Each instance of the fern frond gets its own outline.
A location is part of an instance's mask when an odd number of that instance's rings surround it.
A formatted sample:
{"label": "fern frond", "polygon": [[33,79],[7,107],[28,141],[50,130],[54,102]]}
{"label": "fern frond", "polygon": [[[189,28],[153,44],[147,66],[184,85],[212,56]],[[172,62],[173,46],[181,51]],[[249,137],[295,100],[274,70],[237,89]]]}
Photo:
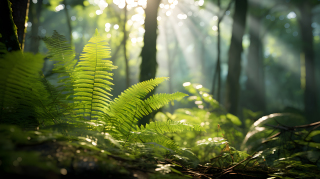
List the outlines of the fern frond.
{"label": "fern frond", "polygon": [[56,61],[56,63],[54,66],[53,72],[60,73],[68,72],[72,72],[77,61],[73,58],[75,58],[75,54],[70,44],[69,44],[64,36],[59,34],[57,31],[54,31],[52,36],[50,37],[46,37],[45,36],[44,41],[49,51],[49,55],[50,55],[52,60]]}
{"label": "fern frond", "polygon": [[103,120],[107,125],[116,126],[117,130],[121,131],[125,135],[130,131],[134,129],[138,119],[137,116],[141,116],[140,106],[143,102],[143,98],[157,86],[162,82],[169,78],[161,77],[162,78],[149,79],[151,80],[141,82],[128,88],[110,103],[108,112],[104,116]]}
{"label": "fern frond", "polygon": [[135,130],[130,132],[130,138],[127,139],[131,141],[132,142],[142,142],[146,144],[152,144],[156,147],[157,146],[163,146],[169,149],[166,149],[170,151],[172,150],[177,152],[179,149],[178,145],[171,139],[165,135],[164,134],[168,133],[181,132],[186,130],[191,131],[205,131],[203,127],[196,125],[189,125],[187,124],[174,121],[168,121],[166,122],[150,122],[150,124],[147,124],[146,127],[142,126],[140,128],[142,129]]}
{"label": "fern frond", "polygon": [[105,58],[110,58],[110,49],[106,40],[106,39],[100,36],[97,29],[95,35],[90,39],[88,44],[84,47],[83,54],[81,54],[80,61],[77,65],[72,75],[75,94],[75,102],[82,105],[77,108],[76,112],[83,114],[84,117],[88,116],[92,119],[96,118],[102,114],[107,112],[107,107],[111,99],[110,96],[112,96],[109,92],[113,89],[109,86],[114,85],[111,82],[113,73],[110,73],[111,70],[116,69],[111,60],[105,60]]}
{"label": "fern frond", "polygon": [[121,93],[118,97],[114,99],[112,103],[110,103],[110,111],[115,115],[117,115],[121,113],[123,114],[128,112],[132,112],[136,107],[138,103],[141,103],[143,98],[157,86],[162,82],[169,78],[162,77],[161,78],[149,79],[151,80],[141,82],[137,84],[132,86]]}
{"label": "fern frond", "polygon": [[133,97],[133,100],[139,98],[137,99],[142,99],[149,93],[157,86],[165,80],[167,80],[170,78],[166,77],[161,77],[157,78],[144,81],[134,85],[127,89],[117,97],[114,101],[123,101],[132,100]]}
{"label": "fern frond", "polygon": [[46,37],[45,36],[44,41],[49,51],[49,55],[51,59],[52,60],[56,62],[54,65],[53,73],[58,73],[59,75],[58,77],[59,79],[57,88],[62,88],[63,95],[60,96],[61,98],[66,99],[70,97],[72,97],[73,91],[73,85],[71,76],[77,61],[75,58],[75,54],[70,44],[69,44],[64,36],[59,34],[57,31],[54,31],[52,36],[50,37]]}
{"label": "fern frond", "polygon": [[23,54],[20,52],[12,52],[4,55],[0,60],[0,112],[0,118],[3,120],[16,120],[18,121],[23,119],[25,120],[30,117],[35,117],[34,111],[34,107],[39,103],[38,98],[41,93],[39,95],[37,85],[40,85],[39,78],[39,72],[41,71],[43,64],[43,56],[39,54],[35,55],[28,53]]}
{"label": "fern frond", "polygon": [[170,101],[177,100],[178,100],[186,96],[188,96],[187,94],[179,92],[175,92],[177,93],[169,94],[156,94],[150,97],[141,103],[138,107],[137,116],[140,118],[150,113],[154,110],[158,110],[159,109],[170,102]]}
{"label": "fern frond", "polygon": [[146,127],[141,126],[141,130],[153,130],[157,132],[159,134],[172,133],[177,132],[181,132],[186,130],[189,131],[204,131],[206,130],[202,127],[198,125],[191,125],[184,123],[168,120],[170,121],[164,122],[158,122],[160,121],[155,122],[151,122],[148,124],[146,124]]}
{"label": "fern frond", "polygon": [[136,142],[151,143],[156,143],[158,144],[166,147],[173,150],[177,150],[178,149],[178,145],[172,140],[163,134],[169,133],[180,132],[187,130],[188,131],[205,131],[204,128],[198,125],[189,125],[187,124],[174,121],[168,121],[166,122],[151,122],[144,127],[145,126],[140,126],[140,129],[136,130],[130,132],[130,137],[129,135],[128,140]]}
{"label": "fern frond", "polygon": [[129,139],[128,140],[132,142],[141,142],[145,144],[152,144],[156,147],[158,143],[158,145],[163,146],[174,151],[178,149],[178,145],[172,140],[164,135],[160,135],[155,132],[155,131],[147,129],[146,129],[138,131],[132,132],[131,131],[131,135]]}
{"label": "fern frond", "polygon": [[[138,129],[136,125],[138,120],[139,119],[147,115],[153,111],[159,109],[171,101],[182,98],[187,95],[186,94],[179,92],[172,94],[156,94],[143,101],[143,100],[137,97],[132,102],[132,99],[124,100],[124,98],[116,100],[110,104],[110,112],[108,112],[109,117],[104,120],[111,121],[113,126],[124,136],[129,136],[131,131]],[[148,83],[152,83],[152,79],[146,82]]]}

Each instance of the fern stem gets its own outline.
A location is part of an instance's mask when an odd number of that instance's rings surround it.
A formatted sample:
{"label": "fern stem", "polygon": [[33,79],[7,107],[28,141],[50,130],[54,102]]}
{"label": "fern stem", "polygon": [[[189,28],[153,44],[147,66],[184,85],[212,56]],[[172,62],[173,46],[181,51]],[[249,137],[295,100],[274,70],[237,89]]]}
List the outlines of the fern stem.
{"label": "fern stem", "polygon": [[98,47],[96,42],[95,46],[96,44],[96,49],[95,47],[96,53],[96,58],[95,69],[94,73],[95,71],[93,81],[92,95],[91,98],[91,105],[90,116],[90,120],[92,120],[92,116],[93,102],[94,89],[95,83],[96,71],[97,71],[96,67],[97,69],[98,57],[97,53],[99,53],[97,51]]}

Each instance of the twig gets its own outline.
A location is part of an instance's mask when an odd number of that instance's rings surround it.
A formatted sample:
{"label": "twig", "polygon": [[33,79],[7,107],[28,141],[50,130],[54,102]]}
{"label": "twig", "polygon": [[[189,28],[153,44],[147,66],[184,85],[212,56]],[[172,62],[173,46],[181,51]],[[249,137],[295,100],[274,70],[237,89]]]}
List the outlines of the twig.
{"label": "twig", "polygon": [[231,167],[229,167],[229,168],[224,170],[223,172],[219,177],[223,175],[231,172],[232,171],[234,170],[232,169],[244,162],[247,161],[247,160],[252,158],[256,153],[256,152],[251,156],[249,156],[245,159],[241,161],[235,165]]}
{"label": "twig", "polygon": [[222,13],[218,19],[218,23],[220,23],[223,19],[225,16],[226,12],[230,9],[232,4],[235,0],[231,0],[228,5],[223,14]]}

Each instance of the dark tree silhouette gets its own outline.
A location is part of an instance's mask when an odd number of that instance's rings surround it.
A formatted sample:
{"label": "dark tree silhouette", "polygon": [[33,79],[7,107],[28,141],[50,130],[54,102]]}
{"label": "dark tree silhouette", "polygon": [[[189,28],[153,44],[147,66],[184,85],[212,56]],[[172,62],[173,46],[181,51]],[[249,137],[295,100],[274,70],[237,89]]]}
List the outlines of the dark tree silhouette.
{"label": "dark tree silhouette", "polygon": [[[316,79],[315,78],[315,60],[313,38],[312,25],[311,27],[312,21],[312,6],[319,3],[316,1],[298,1],[297,6],[300,12],[300,17],[298,20],[300,25],[302,42],[302,50],[304,57],[305,61],[305,65],[306,77],[305,76],[306,84],[304,94],[304,98],[305,112],[307,117],[310,122],[316,121],[317,105]],[[311,3],[316,2],[313,4]]]}
{"label": "dark tree silhouette", "polygon": [[228,64],[227,86],[226,93],[227,94],[226,99],[226,107],[228,111],[232,114],[237,115],[237,109],[239,98],[239,80],[241,69],[241,54],[243,50],[242,43],[242,39],[244,32],[246,23],[247,5],[248,4],[247,0],[235,0],[235,11],[233,17],[232,34],[230,47],[228,55],[229,55]]}
{"label": "dark tree silhouette", "polygon": [[0,16],[1,14],[0,22],[1,26],[7,28],[0,28],[0,32],[1,36],[0,41],[1,42],[5,44],[8,51],[15,51],[20,50],[20,46],[17,35],[17,30],[13,20],[12,13],[11,5],[9,0],[1,0],[0,3]]}
{"label": "dark tree silhouette", "polygon": [[126,28],[127,20],[127,3],[125,3],[124,12],[124,17],[123,34],[124,34],[123,41],[124,45],[123,43],[124,56],[125,60],[126,76],[126,88],[129,88],[130,86],[129,65],[129,61],[127,55],[127,49],[126,45],[127,39],[127,32]]}
{"label": "dark tree silhouette", "polygon": [[145,28],[144,41],[144,45],[141,52],[142,61],[140,67],[140,76],[139,78],[140,82],[154,78],[155,78],[157,66],[156,57],[156,52],[157,30],[157,20],[158,8],[161,0],[148,0],[147,2],[147,6],[145,10],[146,17],[145,20]]}
{"label": "dark tree silhouette", "polygon": [[224,12],[222,14],[221,6],[221,2],[222,1],[218,0],[217,5],[219,9],[218,17],[217,30],[217,61],[216,68],[214,73],[212,87],[211,93],[214,97],[216,81],[217,79],[217,94],[216,98],[218,102],[221,102],[221,80],[221,40],[220,35],[221,37],[221,32],[220,25],[226,13],[230,8],[234,0],[232,0],[230,1],[228,6]]}
{"label": "dark tree silhouette", "polygon": [[246,82],[246,91],[248,95],[246,101],[246,103],[249,109],[255,111],[264,111],[266,106],[265,95],[265,81],[264,77],[263,58],[263,47],[261,39],[262,38],[261,34],[262,30],[262,21],[265,16],[263,13],[261,16],[261,8],[256,4],[252,3],[251,5],[252,9],[250,11],[249,26],[249,30],[250,44],[248,54],[248,60],[246,70],[247,81]]}
{"label": "dark tree silhouette", "polygon": [[[147,6],[145,10],[145,28],[144,41],[144,45],[141,52],[142,61],[140,67],[140,73],[139,80],[140,82],[155,78],[156,74],[157,67],[156,54],[157,29],[157,20],[158,8],[161,1],[162,0],[147,0]],[[144,125],[149,122],[147,121],[155,114],[153,113],[147,116],[146,116],[139,121],[139,125]],[[155,92],[150,92],[149,96],[153,94]]]}
{"label": "dark tree silhouette", "polygon": [[14,22],[17,28],[17,31],[18,39],[20,46],[20,48],[23,52],[24,48],[25,32],[25,30],[26,17],[28,17],[29,4],[29,0],[10,0],[12,4],[12,14]]}
{"label": "dark tree silhouette", "polygon": [[32,22],[31,32],[31,36],[30,36],[26,38],[30,38],[30,42],[27,48],[25,49],[27,50],[34,53],[35,54],[39,52],[39,48],[40,40],[38,36],[38,34],[40,23],[40,17],[42,9],[43,1],[44,0],[38,0],[38,1],[35,5],[34,3],[30,3],[29,10],[29,17],[31,24]]}

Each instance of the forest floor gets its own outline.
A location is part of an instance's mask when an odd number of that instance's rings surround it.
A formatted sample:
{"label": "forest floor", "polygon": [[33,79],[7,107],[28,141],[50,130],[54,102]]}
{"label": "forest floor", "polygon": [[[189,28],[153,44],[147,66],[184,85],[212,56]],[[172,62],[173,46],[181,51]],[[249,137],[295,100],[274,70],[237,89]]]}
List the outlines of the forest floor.
{"label": "forest floor", "polygon": [[[40,154],[39,159],[42,163],[41,165],[47,165],[46,167],[25,163],[24,165],[20,165],[14,162],[12,166],[6,166],[7,171],[0,170],[0,174],[5,178],[13,177],[34,178],[46,178],[50,179],[71,178],[124,178],[128,179],[133,178],[141,179],[158,178],[222,178],[268,178],[268,174],[272,172],[267,169],[262,167],[254,169],[239,168],[235,165],[227,168],[221,168],[209,166],[199,165],[195,168],[184,167],[181,163],[169,159],[157,160],[146,157],[147,158],[132,159],[123,155],[119,155],[105,154],[100,151],[93,150],[79,146],[72,145],[68,142],[64,141],[57,141],[46,141],[41,143],[24,145],[16,145],[16,152],[36,152]],[[23,164],[24,158],[20,158],[21,164]],[[165,167],[171,165],[170,169]],[[164,166],[157,169],[157,166]]]}

